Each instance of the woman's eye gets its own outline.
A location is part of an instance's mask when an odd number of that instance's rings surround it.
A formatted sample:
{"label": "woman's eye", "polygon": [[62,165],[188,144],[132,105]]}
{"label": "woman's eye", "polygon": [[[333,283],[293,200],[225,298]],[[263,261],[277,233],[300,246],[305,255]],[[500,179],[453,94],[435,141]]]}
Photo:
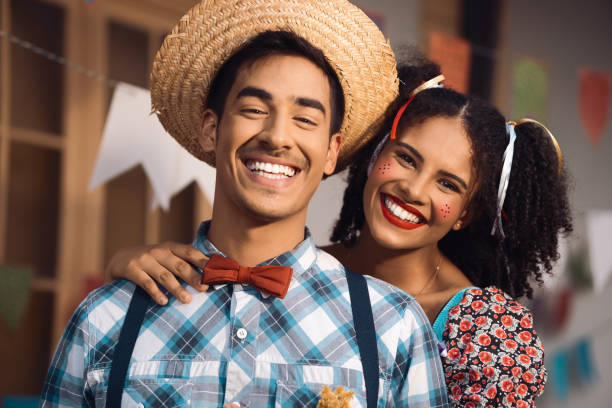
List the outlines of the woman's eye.
{"label": "woman's eye", "polygon": [[460,191],[456,184],[448,180],[443,179],[438,182],[443,186],[443,187],[455,192],[459,192]]}
{"label": "woman's eye", "polygon": [[398,158],[402,161],[414,167],[415,165],[416,167],[416,163],[415,161],[410,155],[403,152],[398,152],[397,155]]}

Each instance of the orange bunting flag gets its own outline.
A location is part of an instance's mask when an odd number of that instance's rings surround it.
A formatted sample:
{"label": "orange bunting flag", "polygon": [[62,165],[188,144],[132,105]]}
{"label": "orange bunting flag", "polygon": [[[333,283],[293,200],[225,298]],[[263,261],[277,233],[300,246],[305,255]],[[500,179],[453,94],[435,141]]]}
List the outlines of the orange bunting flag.
{"label": "orange bunting flag", "polygon": [[610,89],[610,75],[605,72],[599,72],[586,68],[579,69],[579,112],[581,120],[587,132],[589,138],[593,146],[598,147],[601,141],[602,135],[608,120]]}
{"label": "orange bunting flag", "polygon": [[471,48],[470,44],[467,40],[435,31],[431,31],[429,39],[429,57],[434,61],[439,64],[446,79],[444,84],[462,93],[467,93],[469,89],[469,79],[471,64]]}

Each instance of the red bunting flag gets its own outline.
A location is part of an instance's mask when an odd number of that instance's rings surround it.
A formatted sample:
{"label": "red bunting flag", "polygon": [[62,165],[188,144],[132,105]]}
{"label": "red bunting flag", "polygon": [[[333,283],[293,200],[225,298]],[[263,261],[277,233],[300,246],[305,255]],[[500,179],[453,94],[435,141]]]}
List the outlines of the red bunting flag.
{"label": "red bunting flag", "polygon": [[471,48],[470,44],[467,40],[435,31],[431,31],[429,39],[429,57],[434,61],[439,64],[446,79],[444,84],[462,93],[467,93],[469,89],[469,77],[471,65]]}
{"label": "red bunting flag", "polygon": [[581,120],[586,130],[592,144],[596,147],[600,144],[603,132],[608,120],[608,112],[610,92],[610,75],[605,72],[600,72],[586,68],[579,69],[579,79],[580,83],[579,90],[579,111]]}

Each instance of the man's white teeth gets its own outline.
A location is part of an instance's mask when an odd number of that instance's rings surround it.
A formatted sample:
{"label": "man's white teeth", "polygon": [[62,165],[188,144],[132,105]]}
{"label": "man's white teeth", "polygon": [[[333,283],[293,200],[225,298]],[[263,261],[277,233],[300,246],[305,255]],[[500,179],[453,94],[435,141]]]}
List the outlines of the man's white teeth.
{"label": "man's white teeth", "polygon": [[296,171],[292,168],[288,166],[264,162],[254,161],[249,161],[246,165],[249,170],[259,175],[272,179],[277,179],[288,178],[294,176]]}
{"label": "man's white teeth", "polygon": [[384,204],[390,212],[395,216],[399,218],[404,221],[406,221],[417,224],[421,222],[419,217],[407,211],[388,198],[385,198]]}

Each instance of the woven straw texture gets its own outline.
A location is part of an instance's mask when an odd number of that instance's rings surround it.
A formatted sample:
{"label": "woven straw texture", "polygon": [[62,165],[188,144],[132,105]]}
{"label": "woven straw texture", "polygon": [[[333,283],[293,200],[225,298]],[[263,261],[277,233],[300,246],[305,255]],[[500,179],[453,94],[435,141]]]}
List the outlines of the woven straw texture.
{"label": "woven straw texture", "polygon": [[214,166],[214,154],[203,152],[197,140],[204,105],[212,80],[223,63],[252,37],[267,30],[281,30],[294,32],[322,50],[338,77],[344,93],[346,109],[341,130],[343,142],[336,171],[340,171],[350,160],[352,155],[371,138],[378,129],[387,106],[397,95],[398,86],[394,55],[387,40],[373,22],[357,7],[344,0],[205,0],[195,6],[183,17],[166,38],[156,56],[151,76],[151,90],[152,106],[165,129],[194,156]]}

